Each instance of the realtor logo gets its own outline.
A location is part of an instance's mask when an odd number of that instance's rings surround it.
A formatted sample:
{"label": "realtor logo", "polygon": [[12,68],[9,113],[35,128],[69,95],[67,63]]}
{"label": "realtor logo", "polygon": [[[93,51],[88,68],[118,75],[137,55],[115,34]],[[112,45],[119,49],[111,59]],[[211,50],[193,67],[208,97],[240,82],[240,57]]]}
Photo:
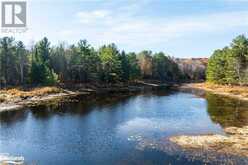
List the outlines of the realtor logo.
{"label": "realtor logo", "polygon": [[22,1],[5,1],[3,2],[2,3],[2,27],[5,28],[21,28],[26,27],[26,20],[27,16],[26,9],[26,2]]}

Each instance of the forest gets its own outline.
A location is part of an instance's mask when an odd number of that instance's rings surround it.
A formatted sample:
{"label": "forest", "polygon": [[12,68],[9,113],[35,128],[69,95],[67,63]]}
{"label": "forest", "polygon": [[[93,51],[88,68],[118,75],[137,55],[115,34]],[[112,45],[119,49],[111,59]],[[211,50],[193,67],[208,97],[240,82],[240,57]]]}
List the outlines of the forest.
{"label": "forest", "polygon": [[89,44],[86,40],[81,40],[76,44],[71,45],[61,44],[53,46],[46,37],[31,46],[31,48],[27,49],[22,41],[15,41],[15,39],[11,37],[5,37],[0,39],[0,88],[8,87],[30,85],[36,86],[45,85],[54,85],[58,83],[105,83],[107,84],[123,82],[130,82],[138,80],[155,80],[161,82],[179,82],[191,79],[194,76],[189,76],[189,73],[185,73],[182,64],[178,65],[178,60],[169,56],[162,52],[156,53],[144,50],[139,53],[120,51],[115,44],[104,45],[98,49],[96,49]]}
{"label": "forest", "polygon": [[236,37],[229,46],[222,48],[224,49],[215,50],[212,56],[210,57],[207,68],[207,78],[208,82],[216,83],[219,84],[240,85],[248,85],[248,37],[247,39],[245,35],[241,35],[237,37]]}

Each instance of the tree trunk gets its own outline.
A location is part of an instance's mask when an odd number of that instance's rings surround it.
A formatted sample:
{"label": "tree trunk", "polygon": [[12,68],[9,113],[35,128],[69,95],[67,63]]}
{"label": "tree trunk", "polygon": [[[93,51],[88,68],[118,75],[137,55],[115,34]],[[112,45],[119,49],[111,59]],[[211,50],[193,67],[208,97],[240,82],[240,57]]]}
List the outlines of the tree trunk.
{"label": "tree trunk", "polygon": [[20,70],[21,80],[21,84],[23,84],[24,80],[24,76],[23,69],[24,71],[23,67],[24,68],[22,64],[20,64]]}

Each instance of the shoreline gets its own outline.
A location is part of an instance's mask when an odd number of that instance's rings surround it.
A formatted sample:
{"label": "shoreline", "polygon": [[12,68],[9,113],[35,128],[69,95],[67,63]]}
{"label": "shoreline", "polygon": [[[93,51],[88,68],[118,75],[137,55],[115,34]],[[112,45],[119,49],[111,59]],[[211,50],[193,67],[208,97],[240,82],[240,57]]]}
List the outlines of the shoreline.
{"label": "shoreline", "polygon": [[[105,94],[118,94],[135,93],[147,90],[159,89],[159,84],[157,87],[144,85],[145,84],[139,83],[141,84],[123,85],[103,87],[94,87],[96,86],[89,87],[85,86],[81,87],[81,86],[71,89],[67,87],[43,87],[37,90],[42,90],[45,88],[55,88],[55,92],[40,94],[41,93],[36,94],[36,89],[32,89],[24,92],[24,91],[21,90],[17,92],[23,92],[25,93],[24,96],[13,96],[1,102],[1,95],[3,99],[8,92],[7,90],[0,90],[0,113],[2,112],[22,109],[26,107],[30,107],[35,106],[48,104],[55,101],[59,102],[60,101],[65,100],[70,98],[74,98],[80,96],[100,95]],[[209,83],[186,83],[186,84],[170,86],[174,89],[185,90],[200,90],[213,93],[214,94],[245,101],[248,101],[248,87],[229,86],[208,84]],[[12,90],[17,90],[17,88],[13,88]],[[29,97],[30,93],[35,93],[30,96]],[[4,95],[3,91],[5,91]]]}
{"label": "shoreline", "polygon": [[[71,89],[66,87],[60,88],[62,87],[43,87],[37,90],[42,90],[45,88],[55,88],[55,92],[48,91],[48,93],[40,94],[41,93],[36,94],[36,89],[33,89],[26,91],[21,90],[17,92],[25,92],[24,96],[20,95],[8,97],[4,95],[8,95],[8,91],[4,90],[0,90],[0,113],[6,111],[18,110],[22,109],[26,107],[30,107],[40,105],[49,104],[50,102],[63,100],[80,96],[89,96],[93,94],[97,95],[108,94],[114,94],[135,93],[140,92],[146,90],[150,90],[159,89],[159,84],[157,87],[151,86],[147,86],[143,84],[135,84],[133,85],[125,85],[102,87],[78,87]],[[247,87],[216,85],[205,83],[188,83],[186,84],[170,86],[174,89],[185,90],[200,90],[213,93],[213,94],[220,95],[231,98],[238,99],[244,101],[248,101],[248,87]],[[1,102],[1,98],[3,98],[6,100]],[[13,88],[12,90],[17,90],[17,88]],[[30,93],[32,93],[30,97]]]}
{"label": "shoreline", "polygon": [[[214,152],[222,154],[227,154],[231,155],[244,157],[248,157],[248,126],[240,127],[229,127],[223,128],[226,135],[215,134],[195,135],[194,136],[190,135],[183,135],[173,136],[169,138],[170,141],[185,150],[192,151],[199,151]],[[244,101],[248,101],[248,87],[231,86],[223,85],[218,85],[206,83],[194,83],[190,84],[184,84],[178,88],[184,90],[200,90],[205,91],[210,93]]]}
{"label": "shoreline", "polygon": [[26,107],[30,107],[35,106],[48,104],[55,101],[59,101],[68,98],[72,98],[81,95],[88,95],[89,93],[76,92],[70,91],[63,91],[61,92],[49,94],[45,94],[41,96],[35,95],[37,96],[33,96],[26,98],[11,98],[14,100],[8,100],[4,102],[0,103],[0,113],[3,112],[9,111],[20,110]]}
{"label": "shoreline", "polygon": [[227,97],[240,100],[243,101],[248,101],[248,87],[231,86],[223,85],[219,85],[204,83],[189,83],[187,84],[183,84],[183,85],[179,87],[179,89],[186,90],[201,90],[212,93],[217,95],[221,95]]}
{"label": "shoreline", "polygon": [[[9,90],[0,90],[0,113],[8,111],[20,110],[26,107],[32,107],[40,105],[47,105],[64,101],[65,102],[69,102],[69,100],[73,98],[83,97],[85,96],[88,100],[92,95],[92,97],[97,96],[108,94],[116,94],[120,95],[129,94],[133,94],[144,91],[157,89],[161,86],[157,86],[156,88],[147,86],[140,84],[136,85],[121,85],[117,86],[99,87],[93,87],[89,88],[84,86],[82,87],[74,87],[71,89],[66,87],[60,88],[62,87],[42,87],[37,89],[33,89],[25,91],[23,90],[19,90],[16,88],[10,89],[10,93]],[[42,92],[39,92],[45,89],[49,91]],[[50,88],[55,91],[50,92]],[[12,94],[12,90],[14,90],[14,94]],[[1,102],[1,98],[5,100]]]}

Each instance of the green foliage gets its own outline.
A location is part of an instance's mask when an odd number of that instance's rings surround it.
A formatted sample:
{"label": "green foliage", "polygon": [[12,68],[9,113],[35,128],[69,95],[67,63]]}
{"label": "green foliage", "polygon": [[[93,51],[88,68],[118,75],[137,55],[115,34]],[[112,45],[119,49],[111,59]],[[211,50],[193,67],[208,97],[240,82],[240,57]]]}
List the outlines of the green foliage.
{"label": "green foliage", "polygon": [[62,82],[66,81],[66,78],[67,80],[69,74],[68,70],[67,53],[65,49],[65,48],[64,44],[61,44],[57,47],[53,47],[51,50],[50,60],[50,64],[52,68],[58,75],[59,80]]}
{"label": "green foliage", "polygon": [[115,44],[111,44],[109,45],[105,45],[99,49],[99,56],[101,60],[102,67],[101,74],[101,78],[103,81],[108,83],[113,82],[117,82],[121,80],[122,71],[121,69],[121,65],[120,54]]}
{"label": "green foliage", "polygon": [[37,44],[35,47],[34,57],[32,58],[31,75],[31,82],[35,84],[52,85],[56,83],[58,78],[58,77],[54,72],[49,66],[50,50],[50,44],[47,39],[48,38],[44,38],[44,39],[37,43]]}
{"label": "green foliage", "polygon": [[[16,66],[17,62],[16,61],[17,59],[15,55],[16,52],[14,40],[13,38],[12,38],[5,37],[0,40],[0,48],[1,50],[0,55],[1,65],[0,69],[1,75],[1,86],[9,84],[13,85],[17,83],[16,76],[17,78],[17,73]],[[12,73],[11,75],[8,73]]]}
{"label": "green foliage", "polygon": [[167,56],[163,55],[165,54],[161,52],[160,53],[154,54],[153,59],[153,77],[161,81],[165,81],[169,79],[170,73],[169,73],[170,71],[168,65],[169,67],[170,62]]}
{"label": "green foliage", "polygon": [[[8,86],[23,85],[30,83],[36,85],[52,85],[58,83],[86,83],[90,82],[103,83],[114,83],[136,81],[136,80],[145,79],[156,80],[164,82],[175,82],[183,79],[179,68],[175,60],[161,52],[153,54],[151,51],[143,51],[138,54],[134,53],[127,53],[124,51],[120,52],[115,44],[105,45],[96,51],[86,40],[81,40],[75,45],[60,44],[52,47],[49,41],[46,37],[32,46],[31,50],[26,49],[23,43],[20,41],[15,42],[14,38],[5,37],[0,40],[0,88]],[[241,45],[235,44],[234,47],[238,47]]]}
{"label": "green foliage", "polygon": [[18,41],[20,42],[17,42],[16,48],[17,64],[17,70],[20,83],[23,84],[27,82],[28,80],[27,76],[28,78],[29,66],[29,62],[27,50],[26,50],[24,45],[22,41]]}
{"label": "green foliage", "polygon": [[225,83],[225,72],[226,60],[225,55],[222,50],[216,50],[209,60],[208,65],[207,73],[207,77],[208,81],[216,83]]}
{"label": "green foliage", "polygon": [[70,74],[70,78],[68,78],[72,80],[75,82],[83,82],[96,81],[100,78],[99,77],[100,59],[95,50],[90,46],[86,40],[80,40],[77,46],[72,45],[70,49],[68,54],[69,58],[68,63],[68,69]]}
{"label": "green foliage", "polygon": [[129,79],[130,72],[130,68],[128,58],[125,52],[123,51],[122,51],[119,58],[121,62],[121,69],[122,71],[120,76],[122,81],[127,82]]}
{"label": "green foliage", "polygon": [[153,76],[154,78],[163,82],[176,82],[181,80],[182,78],[182,76],[180,70],[178,66],[175,62],[174,60],[167,56],[162,52],[154,54],[153,59]]}
{"label": "green foliage", "polygon": [[220,50],[216,50],[209,60],[207,72],[207,80],[210,82],[222,84],[235,84],[244,85],[248,84],[248,65],[247,67],[248,61],[248,39],[243,35],[241,35],[236,38],[232,42],[230,47],[225,47],[224,49]]}
{"label": "green foliage", "polygon": [[53,85],[58,82],[58,75],[51,69],[46,65],[41,63],[34,62],[32,65],[31,70],[31,80],[33,84],[38,84],[49,85]]}
{"label": "green foliage", "polygon": [[127,56],[128,60],[129,72],[129,80],[133,81],[132,80],[140,79],[141,75],[141,70],[139,66],[139,63],[137,57],[135,53],[129,53]]}

